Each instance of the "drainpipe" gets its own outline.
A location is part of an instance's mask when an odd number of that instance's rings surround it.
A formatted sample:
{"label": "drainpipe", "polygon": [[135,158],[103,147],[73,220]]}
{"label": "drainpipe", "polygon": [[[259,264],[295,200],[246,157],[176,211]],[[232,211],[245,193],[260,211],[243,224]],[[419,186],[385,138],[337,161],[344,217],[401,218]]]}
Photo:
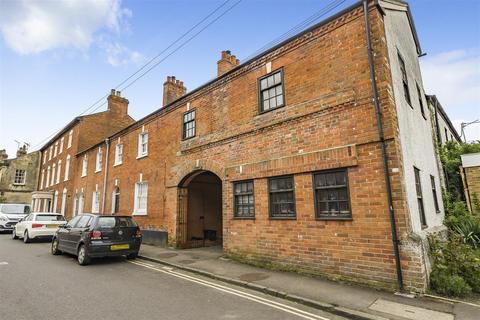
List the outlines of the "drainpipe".
{"label": "drainpipe", "polygon": [[107,138],[105,139],[106,149],[106,156],[105,165],[103,186],[102,205],[102,214],[105,214],[105,204],[106,190],[106,186],[108,171],[109,165],[108,167],[109,158],[109,154],[110,142],[109,138]]}
{"label": "drainpipe", "polygon": [[382,119],[382,114],[378,96],[378,90],[375,78],[375,70],[373,58],[373,51],[371,41],[368,12],[368,0],[363,0],[364,18],[367,43],[369,68],[370,70],[370,75],[372,86],[373,99],[375,107],[378,130],[384,168],[384,177],[386,185],[387,194],[391,227],[392,239],[394,252],[398,286],[400,291],[403,291],[403,279],[400,260],[399,245],[396,226],[391,184],[389,174],[389,170],[385,139],[384,136],[384,131]]}

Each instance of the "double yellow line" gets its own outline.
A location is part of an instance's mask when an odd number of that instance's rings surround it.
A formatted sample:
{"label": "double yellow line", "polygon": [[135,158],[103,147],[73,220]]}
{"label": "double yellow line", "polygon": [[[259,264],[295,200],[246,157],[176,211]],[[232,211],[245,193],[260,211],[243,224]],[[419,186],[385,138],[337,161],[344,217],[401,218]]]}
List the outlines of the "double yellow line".
{"label": "double yellow line", "polygon": [[285,304],[267,299],[257,295],[252,294],[229,287],[213,282],[174,271],[172,268],[166,267],[159,268],[148,263],[137,261],[127,261],[133,264],[159,272],[208,287],[212,288],[219,291],[227,293],[261,304],[289,313],[304,319],[315,320],[332,320]]}

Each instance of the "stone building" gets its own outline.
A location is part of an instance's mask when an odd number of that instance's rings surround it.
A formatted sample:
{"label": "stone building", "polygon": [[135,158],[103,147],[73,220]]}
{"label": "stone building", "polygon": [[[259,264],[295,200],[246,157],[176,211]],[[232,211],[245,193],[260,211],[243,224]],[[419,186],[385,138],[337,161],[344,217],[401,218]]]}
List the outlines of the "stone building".
{"label": "stone building", "polygon": [[32,199],[33,211],[38,212],[44,211],[48,212],[53,211],[71,216],[75,206],[83,208],[83,203],[81,198],[74,203],[72,195],[78,193],[74,188],[76,184],[75,179],[76,174],[77,154],[83,151],[92,145],[102,141],[110,135],[134,122],[128,114],[128,100],[122,97],[118,91],[112,90],[108,100],[107,111],[83,116],[76,117],[56,134],[40,149],[42,156],[38,178],[37,191],[32,193]]}
{"label": "stone building", "polygon": [[[435,160],[434,137],[421,77],[418,57],[422,52],[408,5],[401,0],[360,2],[242,63],[229,51],[223,51],[217,65],[217,78],[189,92],[181,81],[169,76],[164,84],[163,107],[111,134],[88,140],[93,143],[72,151],[71,178],[67,215],[89,212],[133,215],[149,239],[166,239],[169,245],[186,248],[221,244],[226,255],[240,260],[394,289],[400,287],[422,291],[426,286],[429,266],[426,256],[426,235],[443,230],[443,207],[441,199],[439,166]],[[44,156],[52,153],[52,144],[59,139],[60,134],[42,149]],[[44,158],[43,171],[54,165]]]}
{"label": "stone building", "polygon": [[16,158],[8,159],[8,156],[4,150],[0,150],[0,198],[7,203],[12,203],[31,204],[31,192],[35,191],[37,187],[37,183],[40,160],[40,152],[27,153],[27,149],[25,145],[17,149]]}

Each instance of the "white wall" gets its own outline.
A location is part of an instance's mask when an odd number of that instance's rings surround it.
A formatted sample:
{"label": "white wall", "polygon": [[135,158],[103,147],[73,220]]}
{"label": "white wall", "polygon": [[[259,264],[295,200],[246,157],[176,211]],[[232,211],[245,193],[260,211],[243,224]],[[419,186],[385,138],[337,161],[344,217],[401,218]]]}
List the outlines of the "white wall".
{"label": "white wall", "polygon": [[[409,212],[411,217],[413,232],[425,236],[425,232],[436,229],[442,225],[444,214],[440,183],[439,168],[436,160],[432,126],[428,105],[425,97],[417,53],[412,31],[410,27],[406,11],[401,11],[386,9],[385,28],[389,54],[390,65],[392,74],[393,88],[399,124],[400,141],[404,167],[405,182]],[[428,228],[422,230],[415,186],[414,166],[420,170],[423,200]],[[407,102],[404,96],[401,74],[398,57],[398,51],[402,57],[406,65],[411,101],[411,107]],[[431,185],[430,175],[434,175],[440,212],[436,213]],[[422,116],[416,86],[417,82],[421,90],[426,119]]]}

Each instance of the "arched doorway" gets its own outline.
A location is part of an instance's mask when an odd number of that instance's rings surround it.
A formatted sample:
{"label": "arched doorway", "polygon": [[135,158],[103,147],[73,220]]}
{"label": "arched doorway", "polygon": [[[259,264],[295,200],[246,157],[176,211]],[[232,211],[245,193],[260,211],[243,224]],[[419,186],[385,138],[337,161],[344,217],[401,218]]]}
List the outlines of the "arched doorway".
{"label": "arched doorway", "polygon": [[221,245],[223,236],[222,197],[222,182],[220,178],[212,172],[203,170],[198,170],[188,175],[181,181],[179,186],[178,227],[177,234],[179,245],[184,248],[191,248],[217,245]]}

